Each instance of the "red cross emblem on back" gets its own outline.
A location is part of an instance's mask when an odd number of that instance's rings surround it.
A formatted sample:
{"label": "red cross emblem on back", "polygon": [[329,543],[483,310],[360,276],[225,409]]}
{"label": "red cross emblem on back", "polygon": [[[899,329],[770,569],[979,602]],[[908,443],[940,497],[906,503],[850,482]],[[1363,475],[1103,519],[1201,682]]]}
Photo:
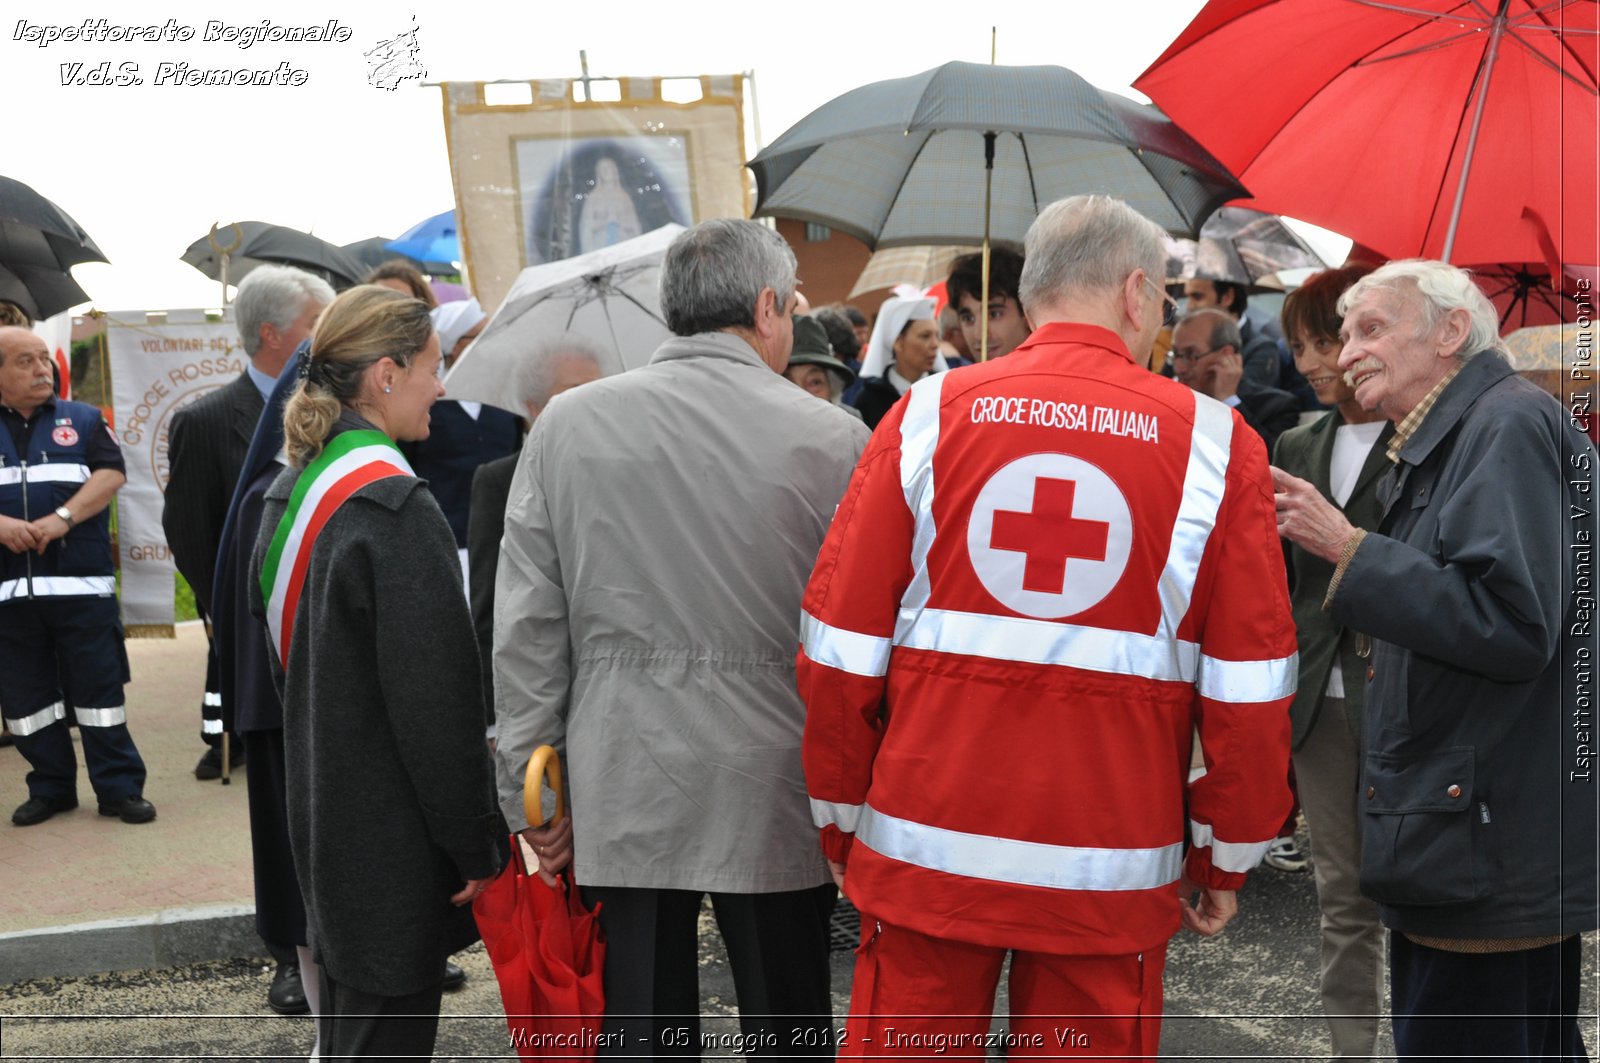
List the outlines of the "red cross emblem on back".
{"label": "red cross emblem on back", "polygon": [[1032,512],[998,511],[994,514],[990,543],[992,549],[1024,553],[1026,558],[1023,589],[1048,594],[1061,594],[1064,587],[1066,564],[1071,557],[1104,562],[1110,526],[1108,522],[1075,519],[1072,514],[1077,482],[1070,480],[1042,478],[1035,481]]}
{"label": "red cross emblem on back", "polygon": [[1105,599],[1116,588],[1128,566],[1134,535],[1133,514],[1120,487],[1106,471],[1078,456],[1060,453],[1037,452],[1014,459],[992,473],[977,494],[967,517],[965,540],[973,572],[991,599],[1023,616],[1052,620],[1078,615]]}

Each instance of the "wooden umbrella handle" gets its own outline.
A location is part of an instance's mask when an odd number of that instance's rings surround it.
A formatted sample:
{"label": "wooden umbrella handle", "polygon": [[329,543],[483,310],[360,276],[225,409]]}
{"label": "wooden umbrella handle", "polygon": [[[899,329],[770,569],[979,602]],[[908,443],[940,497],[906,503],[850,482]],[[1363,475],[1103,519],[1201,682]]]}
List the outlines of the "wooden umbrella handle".
{"label": "wooden umbrella handle", "polygon": [[524,782],[524,810],[527,821],[532,825],[545,823],[542,813],[541,782],[546,779],[556,798],[555,811],[549,822],[555,824],[566,815],[560,758],[556,749],[549,745],[543,745],[534,751],[527,765]]}

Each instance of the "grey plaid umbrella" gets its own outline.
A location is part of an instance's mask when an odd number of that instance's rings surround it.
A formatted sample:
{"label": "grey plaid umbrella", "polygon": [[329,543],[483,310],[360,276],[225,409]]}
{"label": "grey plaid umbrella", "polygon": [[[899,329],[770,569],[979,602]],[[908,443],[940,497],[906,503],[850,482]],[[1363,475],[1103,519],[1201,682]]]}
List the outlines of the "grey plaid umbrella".
{"label": "grey plaid umbrella", "polygon": [[[872,248],[927,244],[979,244],[989,237],[1018,244],[1041,207],[1070,194],[1098,192],[1117,196],[1173,234],[1190,236],[1220,204],[1249,194],[1221,164],[1157,110],[1098,89],[1067,69],[1053,66],[1014,67],[952,62],[915,76],[865,85],[828,102],[792,127],[748,163],[759,183],[756,215],[794,218],[819,223],[858,238]],[[992,207],[986,211],[985,149],[993,159]]]}

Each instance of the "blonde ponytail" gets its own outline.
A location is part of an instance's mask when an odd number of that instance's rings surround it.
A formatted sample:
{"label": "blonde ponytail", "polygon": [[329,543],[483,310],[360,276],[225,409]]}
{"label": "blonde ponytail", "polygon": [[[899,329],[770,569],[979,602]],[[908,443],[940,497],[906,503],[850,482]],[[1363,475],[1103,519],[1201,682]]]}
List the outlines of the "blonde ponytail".
{"label": "blonde ponytail", "polygon": [[336,297],[320,315],[313,332],[310,359],[305,375],[284,408],[285,449],[292,464],[301,469],[319,455],[335,422],[345,409],[353,409],[360,398],[367,368],[386,356],[404,369],[427,344],[434,329],[425,303],[377,285],[361,285]]}

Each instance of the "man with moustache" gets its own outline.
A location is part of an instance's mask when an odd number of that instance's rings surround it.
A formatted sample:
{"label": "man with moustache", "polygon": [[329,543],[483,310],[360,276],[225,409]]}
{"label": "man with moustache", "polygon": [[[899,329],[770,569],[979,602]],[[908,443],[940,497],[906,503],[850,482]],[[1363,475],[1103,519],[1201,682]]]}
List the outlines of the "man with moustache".
{"label": "man with moustache", "polygon": [[129,677],[115,586],[108,505],[126,479],[123,455],[98,408],[56,398],[53,388],[53,360],[45,341],[26,328],[0,326],[0,547],[0,708],[18,750],[28,762],[28,799],[13,812],[14,825],[30,827],[78,807],[76,758],[64,719],[63,694],[71,698],[79,725],[86,768],[101,815],[140,825],[156,818],[156,808],[142,797],[147,771],[127,727],[124,686]]}

